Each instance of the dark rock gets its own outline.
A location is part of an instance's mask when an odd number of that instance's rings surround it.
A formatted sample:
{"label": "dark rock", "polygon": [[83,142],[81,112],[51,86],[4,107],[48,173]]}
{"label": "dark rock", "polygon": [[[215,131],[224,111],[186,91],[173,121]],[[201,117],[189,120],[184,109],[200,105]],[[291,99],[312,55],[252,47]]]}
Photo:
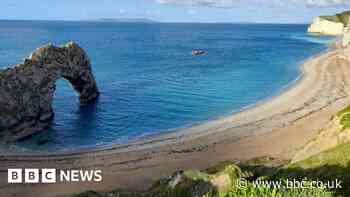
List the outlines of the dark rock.
{"label": "dark rock", "polygon": [[39,140],[37,143],[38,146],[41,146],[46,144],[52,141],[48,139],[41,139],[43,140]]}
{"label": "dark rock", "polygon": [[0,140],[7,142],[16,141],[35,133],[48,127],[54,115],[52,107],[52,103],[54,92],[56,88],[55,83],[58,79],[63,78],[69,81],[79,94],[79,100],[82,105],[87,104],[95,100],[99,95],[99,91],[92,72],[89,59],[85,51],[76,44],[72,42],[62,47],[56,47],[50,44],[36,50],[21,64],[0,71]]}

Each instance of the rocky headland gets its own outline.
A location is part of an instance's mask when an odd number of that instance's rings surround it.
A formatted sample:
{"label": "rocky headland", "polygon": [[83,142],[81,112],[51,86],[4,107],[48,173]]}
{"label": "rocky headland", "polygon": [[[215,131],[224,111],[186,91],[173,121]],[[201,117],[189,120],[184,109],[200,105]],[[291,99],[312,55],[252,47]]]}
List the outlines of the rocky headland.
{"label": "rocky headland", "polygon": [[345,47],[350,44],[350,11],[346,11],[344,12],[330,16],[319,16],[315,18],[308,28],[308,33],[310,33],[318,35],[339,36],[342,38],[341,40],[343,47]]}
{"label": "rocky headland", "polygon": [[329,16],[320,16],[316,17],[310,25],[308,29],[308,32],[322,35],[327,35],[338,36],[343,35],[345,29],[348,25],[349,20],[350,16],[350,11],[346,11],[335,15]]}
{"label": "rocky headland", "polygon": [[56,47],[51,44],[37,49],[22,63],[15,66],[0,71],[0,140],[4,142],[16,141],[31,135],[49,126],[54,114],[52,107],[53,98],[56,87],[56,81],[63,78],[69,81],[74,88],[79,94],[80,104],[86,104],[95,100],[99,95],[99,91],[93,74],[91,68],[89,59],[84,50],[75,43],[72,42],[62,47]]}

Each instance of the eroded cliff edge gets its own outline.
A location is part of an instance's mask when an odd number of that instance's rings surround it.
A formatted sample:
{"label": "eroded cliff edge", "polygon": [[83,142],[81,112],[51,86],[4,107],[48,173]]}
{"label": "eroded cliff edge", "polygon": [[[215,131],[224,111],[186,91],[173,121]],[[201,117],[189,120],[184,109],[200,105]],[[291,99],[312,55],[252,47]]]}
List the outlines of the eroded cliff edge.
{"label": "eroded cliff edge", "polygon": [[54,114],[52,107],[53,98],[57,80],[63,78],[69,81],[79,95],[80,103],[84,105],[95,100],[99,95],[98,87],[91,69],[90,61],[85,51],[75,43],[72,42],[62,47],[57,47],[50,44],[34,51],[24,62],[13,67],[2,70],[0,68],[0,141],[7,142],[16,141],[40,131],[49,126]]}
{"label": "eroded cliff edge", "polygon": [[350,43],[350,11],[346,11],[341,13],[333,15],[327,16],[317,16],[309,26],[307,31],[310,33],[318,35],[339,36],[342,38],[341,43],[344,47],[349,45]]}
{"label": "eroded cliff edge", "polygon": [[329,16],[319,16],[315,18],[310,26],[309,25],[308,32],[311,33],[325,35],[340,36],[344,34],[345,29],[348,25],[350,16],[350,11],[346,11],[335,15]]}

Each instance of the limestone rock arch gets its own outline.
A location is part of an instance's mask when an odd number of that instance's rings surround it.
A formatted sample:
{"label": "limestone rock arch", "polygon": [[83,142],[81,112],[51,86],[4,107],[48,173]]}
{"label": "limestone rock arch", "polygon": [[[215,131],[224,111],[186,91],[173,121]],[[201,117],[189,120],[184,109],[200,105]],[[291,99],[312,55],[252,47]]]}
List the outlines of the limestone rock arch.
{"label": "limestone rock arch", "polygon": [[99,91],[93,74],[91,68],[89,59],[84,50],[75,43],[72,42],[62,47],[57,47],[50,44],[36,50],[20,64],[4,70],[0,70],[0,140],[5,142],[16,141],[44,129],[49,126],[54,114],[52,107],[52,103],[57,80],[63,78],[69,81],[74,88],[79,94],[80,103],[83,105],[93,101],[99,96]]}

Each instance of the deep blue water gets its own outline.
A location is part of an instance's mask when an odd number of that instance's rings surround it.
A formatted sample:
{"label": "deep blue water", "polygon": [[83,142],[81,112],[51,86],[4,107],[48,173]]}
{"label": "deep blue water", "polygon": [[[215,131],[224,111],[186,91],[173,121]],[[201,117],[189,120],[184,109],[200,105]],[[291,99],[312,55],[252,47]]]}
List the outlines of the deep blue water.
{"label": "deep blue water", "polygon": [[[55,118],[50,129],[15,145],[22,150],[59,150],[113,143],[123,143],[144,136],[165,132],[172,129],[189,125],[231,113],[277,94],[285,87],[299,77],[299,63],[324,49],[331,38],[316,38],[306,35],[307,25],[230,24],[163,24],[77,22],[11,21],[0,21],[0,68],[19,63],[36,48],[49,42],[59,45],[74,40],[86,50],[90,57],[95,75],[102,95],[96,104],[81,108],[76,94],[65,80],[58,81],[54,104]],[[204,49],[209,52],[207,56],[193,57],[190,52],[196,48]]]}

